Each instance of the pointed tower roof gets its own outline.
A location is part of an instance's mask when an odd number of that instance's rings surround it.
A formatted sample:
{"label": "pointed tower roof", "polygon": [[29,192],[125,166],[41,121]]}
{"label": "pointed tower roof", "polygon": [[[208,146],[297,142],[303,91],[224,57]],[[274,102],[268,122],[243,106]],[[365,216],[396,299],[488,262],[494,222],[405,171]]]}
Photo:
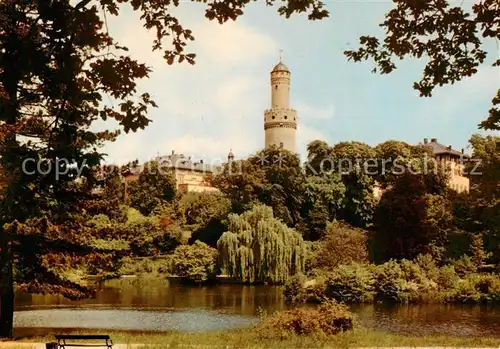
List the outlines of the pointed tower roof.
{"label": "pointed tower roof", "polygon": [[273,68],[272,72],[283,71],[290,72],[286,65],[285,65],[281,62],[280,62]]}
{"label": "pointed tower roof", "polygon": [[279,63],[276,65],[275,66],[272,71],[273,72],[283,71],[290,72],[288,68],[282,61],[282,56],[283,50],[280,50],[280,54]]}

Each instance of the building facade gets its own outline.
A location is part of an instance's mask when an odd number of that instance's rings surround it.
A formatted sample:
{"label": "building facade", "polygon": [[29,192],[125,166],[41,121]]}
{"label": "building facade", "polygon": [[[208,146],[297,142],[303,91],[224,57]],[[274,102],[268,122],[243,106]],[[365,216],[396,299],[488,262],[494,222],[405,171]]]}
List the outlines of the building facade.
{"label": "building facade", "polygon": [[[206,165],[202,159],[197,162],[192,161],[191,158],[181,154],[176,154],[174,150],[170,155],[158,157],[155,160],[160,168],[173,170],[176,182],[176,189],[181,192],[185,192],[189,191],[196,192],[218,192],[218,189],[211,185],[211,179],[214,174],[219,168],[219,167],[207,164]],[[132,181],[137,180],[140,173],[143,171],[144,165],[138,166],[123,174],[124,180],[126,185]]]}
{"label": "building facade", "polygon": [[[448,187],[458,193],[469,192],[470,190],[470,180],[465,173],[465,164],[471,158],[464,153],[464,148],[460,151],[454,150],[451,145],[447,146],[437,142],[437,138],[431,138],[430,143],[428,138],[424,138],[422,145],[430,149],[435,160],[445,167],[449,169]],[[376,198],[380,198],[384,191],[377,182],[376,182],[372,193]]]}
{"label": "building facade", "polygon": [[464,153],[464,148],[460,151],[454,150],[451,145],[447,146],[439,143],[436,138],[432,138],[430,143],[427,138],[424,138],[423,145],[430,148],[435,159],[450,170],[450,174],[448,186],[459,193],[465,192],[469,192],[470,188],[470,179],[465,176],[465,163],[470,157]]}
{"label": "building facade", "polygon": [[280,61],[273,69],[270,74],[271,92],[271,108],[266,110],[264,113],[265,149],[274,146],[290,151],[295,154],[295,144],[297,125],[297,114],[296,110],[290,108],[290,96],[291,74],[288,68],[282,63],[280,58]]}
{"label": "building facade", "polygon": [[174,150],[170,155],[157,158],[159,166],[169,168],[173,170],[175,176],[177,189],[182,192],[192,191],[197,192],[212,191],[219,191],[211,185],[211,179],[213,175],[218,169],[218,167],[209,164],[205,164],[203,160],[192,162],[191,157],[187,157],[182,154],[176,154]]}

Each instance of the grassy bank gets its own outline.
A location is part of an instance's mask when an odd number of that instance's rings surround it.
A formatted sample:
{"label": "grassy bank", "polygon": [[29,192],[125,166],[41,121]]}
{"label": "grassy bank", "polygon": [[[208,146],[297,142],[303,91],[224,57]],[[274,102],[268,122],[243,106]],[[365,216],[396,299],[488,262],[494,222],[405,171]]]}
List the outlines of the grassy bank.
{"label": "grassy bank", "polygon": [[[321,339],[309,336],[295,337],[285,340],[263,340],[252,330],[237,330],[225,332],[193,333],[189,334],[183,333],[126,332],[100,331],[64,331],[65,334],[90,333],[110,334],[114,342],[126,344],[139,343],[158,348],[202,348],[239,348],[244,349],[248,348],[259,349],[271,348],[275,349],[282,348],[320,348],[377,347],[427,347],[431,346],[448,347],[498,347],[500,337],[477,337],[423,336],[399,335],[391,334],[365,329],[357,329]],[[41,336],[29,337],[19,336],[16,341],[46,343],[54,340],[53,334],[49,336]]]}

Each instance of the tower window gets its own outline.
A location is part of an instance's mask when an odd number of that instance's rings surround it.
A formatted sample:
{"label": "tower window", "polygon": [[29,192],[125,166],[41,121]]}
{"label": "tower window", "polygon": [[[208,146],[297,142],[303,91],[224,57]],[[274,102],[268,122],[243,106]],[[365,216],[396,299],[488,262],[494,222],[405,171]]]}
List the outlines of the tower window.
{"label": "tower window", "polygon": [[278,85],[275,85],[275,89],[279,88],[278,87]]}
{"label": "tower window", "polygon": [[284,117],[285,121],[287,118],[286,114]]}
{"label": "tower window", "polygon": [[274,114],[272,117],[273,121],[275,118]]}

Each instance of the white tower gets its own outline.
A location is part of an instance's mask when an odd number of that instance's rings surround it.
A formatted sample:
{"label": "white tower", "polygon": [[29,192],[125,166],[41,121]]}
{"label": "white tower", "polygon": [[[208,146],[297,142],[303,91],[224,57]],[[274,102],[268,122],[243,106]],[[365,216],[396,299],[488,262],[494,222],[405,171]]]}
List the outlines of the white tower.
{"label": "white tower", "polygon": [[264,114],[265,146],[267,148],[273,145],[287,150],[293,153],[295,152],[295,137],[297,126],[297,112],[290,108],[290,78],[291,74],[287,67],[282,62],[281,56],[280,61],[273,69],[270,74],[271,78],[271,108],[266,110]]}

